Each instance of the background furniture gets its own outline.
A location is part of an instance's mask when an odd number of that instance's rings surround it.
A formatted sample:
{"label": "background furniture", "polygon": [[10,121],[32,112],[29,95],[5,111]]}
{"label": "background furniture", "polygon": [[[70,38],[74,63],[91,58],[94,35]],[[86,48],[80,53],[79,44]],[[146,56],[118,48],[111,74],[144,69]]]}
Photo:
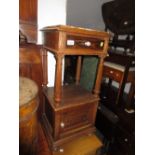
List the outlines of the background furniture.
{"label": "background furniture", "polygon": [[[124,108],[130,108],[131,103],[132,105],[132,100],[134,96],[134,92],[135,78],[135,63],[134,56],[128,56],[115,54],[111,53],[110,55],[109,53],[109,57],[107,57],[105,62],[103,66],[103,77],[105,78],[109,78],[108,87],[109,85],[108,89],[113,89],[111,88],[112,84],[112,81],[114,81],[118,82],[119,85],[118,90],[117,96],[115,99],[115,103],[118,104],[120,105],[118,106],[124,106]],[[131,85],[129,90],[128,97],[126,100],[127,101],[126,105],[121,105],[123,98],[124,91],[125,85],[128,83],[132,84]],[[109,97],[111,97],[110,95]]]}
{"label": "background furniture", "polygon": [[[109,38],[109,34],[104,32],[70,26],[58,25],[60,26],[56,26],[46,27],[42,29],[43,35],[43,46],[45,51],[49,51],[53,53],[56,59],[55,82],[54,88],[52,87],[44,87],[45,103],[45,110],[43,116],[42,122],[46,136],[49,142],[50,148],[56,148],[62,144],[67,142],[71,139],[86,134],[91,133],[96,130],[94,126],[96,113],[99,97],[99,92],[101,83],[102,73],[102,65],[104,61],[104,57],[107,55],[107,51]],[[94,55],[99,57],[98,69],[97,72],[95,86],[93,92],[93,94],[83,88],[79,84],[80,80],[81,68],[81,60],[83,55]],[[62,60],[65,55],[78,55],[77,63],[76,76],[76,80],[75,84],[71,85],[62,85]]]}
{"label": "background furniture", "polygon": [[[133,53],[134,53],[134,49],[135,47],[134,43],[135,39],[134,35],[135,29],[135,0],[125,0],[127,1],[121,0],[114,0],[103,4],[102,7],[102,14],[105,25],[105,29],[106,31],[108,30],[113,34],[110,43],[110,48],[114,47],[113,53],[115,51],[116,47],[123,47],[124,49],[124,54],[128,52]],[[125,35],[125,39],[119,38],[119,35]]]}
{"label": "background furniture", "polygon": [[111,155],[116,155],[114,154],[123,155],[134,155],[135,151],[135,125],[135,113],[130,114],[120,108],[113,110],[109,108],[108,108],[101,103],[99,106],[97,113],[96,122],[96,126],[99,131],[103,134],[103,138],[102,140],[104,143],[104,152],[108,153]]}
{"label": "background furniture", "polygon": [[[108,77],[106,78],[110,79],[108,84],[103,80],[101,88],[101,100],[100,105],[98,109],[96,122],[96,126],[102,133],[107,141],[106,145],[110,154],[128,155],[132,155],[134,154],[135,120],[134,106],[135,72],[134,68],[135,64],[135,55],[134,57],[135,49],[135,39],[134,35],[135,31],[135,0],[115,0],[102,4],[102,12],[104,23],[105,21],[106,31],[110,32],[112,37],[111,38],[109,46],[109,57],[105,58],[105,62],[103,65],[103,77]],[[124,91],[125,85],[130,82],[131,83],[130,92],[126,95]],[[113,80],[119,83],[119,88],[113,86],[112,83]]]}
{"label": "background furniture", "polygon": [[20,0],[19,3],[19,75],[22,76],[27,77],[35,81],[39,87],[39,102],[38,115],[41,116],[42,108],[43,97],[42,92],[42,85],[46,85],[47,83],[47,73],[44,71],[43,73],[43,65],[47,65],[47,60],[46,62],[47,56],[45,52],[45,55],[43,51],[41,51],[42,47],[43,46],[39,45],[36,44],[37,40],[37,24],[38,26],[37,19],[37,9],[38,1],[36,0]]}
{"label": "background furniture", "polygon": [[36,0],[19,0],[19,27],[22,33],[26,36],[27,40],[27,42],[32,43],[37,43],[37,11],[38,1]]}
{"label": "background furniture", "polygon": [[41,50],[42,47],[38,45],[27,43],[19,46],[19,75],[22,76],[27,77],[35,81],[37,84],[39,88],[39,102],[38,115],[40,118],[43,107],[42,109],[42,105],[43,99],[42,88],[42,86],[45,82],[46,84],[46,76],[44,76],[43,71],[43,59],[46,59],[47,57],[47,55],[43,55],[42,51]]}
{"label": "background furniture", "polygon": [[[104,65],[104,69],[103,76],[105,76],[109,78],[109,86],[111,85],[112,81],[113,80],[117,81],[119,84],[118,94],[116,98],[116,104],[121,104],[122,97],[124,92],[125,84],[129,82],[132,83],[131,87],[131,91],[129,92],[127,104],[128,104],[128,108],[130,107],[132,100],[132,98],[134,98],[134,68],[135,64],[134,49],[134,39],[135,9],[134,11],[135,5],[135,1],[133,0],[126,0],[128,1],[120,0],[115,0],[103,4],[102,7],[102,11],[103,19],[105,23],[106,27],[106,30],[110,30],[110,31],[113,35],[112,39],[111,39],[109,51],[109,57],[106,58]],[[125,35],[127,39],[120,39],[118,36],[121,35]],[[121,50],[119,49],[121,46]]]}
{"label": "background furniture", "polygon": [[38,126],[37,111],[39,103],[38,100],[38,89],[37,84],[33,81],[29,79],[24,77],[20,77],[19,80],[19,143],[19,153],[22,155],[37,155],[36,152],[37,154],[38,135]]}

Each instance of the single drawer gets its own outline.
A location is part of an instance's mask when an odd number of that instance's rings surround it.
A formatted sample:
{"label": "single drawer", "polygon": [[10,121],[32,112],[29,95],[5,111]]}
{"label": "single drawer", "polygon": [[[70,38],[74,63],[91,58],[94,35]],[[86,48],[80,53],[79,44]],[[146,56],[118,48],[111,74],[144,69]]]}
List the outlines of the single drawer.
{"label": "single drawer", "polygon": [[80,48],[89,49],[102,50],[104,45],[104,41],[103,40],[94,38],[86,37],[78,35],[67,35],[66,39],[67,37],[66,47],[69,48]]}
{"label": "single drawer", "polygon": [[123,72],[120,71],[110,67],[106,66],[104,66],[103,69],[103,76],[107,77],[118,82],[120,82],[122,80],[123,76]]}

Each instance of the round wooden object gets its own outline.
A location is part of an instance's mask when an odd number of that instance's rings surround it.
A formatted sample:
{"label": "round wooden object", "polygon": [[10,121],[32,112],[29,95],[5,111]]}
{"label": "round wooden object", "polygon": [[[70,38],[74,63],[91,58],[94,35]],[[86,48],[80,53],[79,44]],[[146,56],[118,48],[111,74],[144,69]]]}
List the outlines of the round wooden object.
{"label": "round wooden object", "polygon": [[37,144],[37,139],[38,131],[37,133],[38,126],[37,115],[38,103],[39,105],[38,96],[38,88],[35,82],[29,79],[24,77],[20,77],[19,80],[19,140],[20,144],[19,148],[20,154],[25,155],[32,155],[36,154]]}

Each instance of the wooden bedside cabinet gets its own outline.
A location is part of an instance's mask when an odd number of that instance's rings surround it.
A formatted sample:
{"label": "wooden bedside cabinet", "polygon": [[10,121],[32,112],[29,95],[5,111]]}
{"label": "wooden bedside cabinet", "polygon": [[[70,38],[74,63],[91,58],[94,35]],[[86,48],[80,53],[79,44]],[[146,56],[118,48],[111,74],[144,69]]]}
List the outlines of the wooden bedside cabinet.
{"label": "wooden bedside cabinet", "polygon": [[[50,87],[44,86],[43,92],[45,97],[44,110],[42,122],[45,134],[52,149],[65,143],[74,138],[82,135],[91,133],[95,131],[94,122],[95,122],[96,114],[99,98],[99,92],[101,83],[102,75],[102,65],[107,54],[107,51],[109,39],[109,34],[105,32],[98,31],[76,27],[59,25],[60,26],[56,26],[46,27],[42,29],[43,35],[43,47],[44,55],[46,55],[47,51],[52,52],[56,59],[55,82],[54,87]],[[92,93],[84,89],[79,83],[80,79],[82,57],[87,55],[98,56],[99,60],[98,68],[96,78],[94,89]],[[78,57],[76,75],[76,83],[71,85],[62,85],[62,60],[65,55],[77,55]],[[44,66],[44,71],[47,72],[46,64]]]}

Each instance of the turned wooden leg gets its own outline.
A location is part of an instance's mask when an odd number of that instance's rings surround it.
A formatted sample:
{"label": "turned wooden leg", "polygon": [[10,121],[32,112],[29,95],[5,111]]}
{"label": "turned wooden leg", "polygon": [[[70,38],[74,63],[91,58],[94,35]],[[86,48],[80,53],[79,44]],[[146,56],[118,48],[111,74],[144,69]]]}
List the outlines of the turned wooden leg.
{"label": "turned wooden leg", "polygon": [[98,68],[96,80],[95,84],[94,91],[93,91],[95,96],[99,96],[100,89],[101,85],[102,77],[103,72],[102,74],[103,69],[104,57],[100,57],[98,65]]}
{"label": "turned wooden leg", "polygon": [[132,83],[131,84],[130,90],[128,95],[127,106],[126,104],[127,109],[130,109],[132,105],[133,97],[134,99],[135,89],[135,85],[136,84]]}
{"label": "turned wooden leg", "polygon": [[56,57],[56,63],[55,76],[55,80],[54,95],[54,100],[56,101],[56,105],[60,105],[59,104],[61,100],[62,86],[62,60],[64,56],[65,55],[58,54],[54,56]]}
{"label": "turned wooden leg", "polygon": [[120,103],[122,99],[125,86],[125,82],[121,82],[119,86],[118,93],[116,99],[116,104],[120,105]]}
{"label": "turned wooden leg", "polygon": [[[48,82],[48,67],[47,63],[48,65],[47,53],[46,49],[42,48],[41,50],[42,62],[43,76],[42,90],[43,88],[44,90],[47,86]],[[43,96],[43,99],[41,105],[42,103],[41,108],[41,113],[44,113],[45,111],[45,96]]]}
{"label": "turned wooden leg", "polygon": [[108,85],[108,89],[110,89],[112,83],[112,79],[109,78]]}
{"label": "turned wooden leg", "polygon": [[48,65],[47,56],[47,51],[43,48],[41,49],[42,57],[42,61],[43,75],[43,84],[41,85],[46,86],[47,86],[48,82],[48,67],[47,63]]}
{"label": "turned wooden leg", "polygon": [[80,82],[81,68],[82,56],[78,56],[77,64],[76,71],[76,84],[77,86]]}

